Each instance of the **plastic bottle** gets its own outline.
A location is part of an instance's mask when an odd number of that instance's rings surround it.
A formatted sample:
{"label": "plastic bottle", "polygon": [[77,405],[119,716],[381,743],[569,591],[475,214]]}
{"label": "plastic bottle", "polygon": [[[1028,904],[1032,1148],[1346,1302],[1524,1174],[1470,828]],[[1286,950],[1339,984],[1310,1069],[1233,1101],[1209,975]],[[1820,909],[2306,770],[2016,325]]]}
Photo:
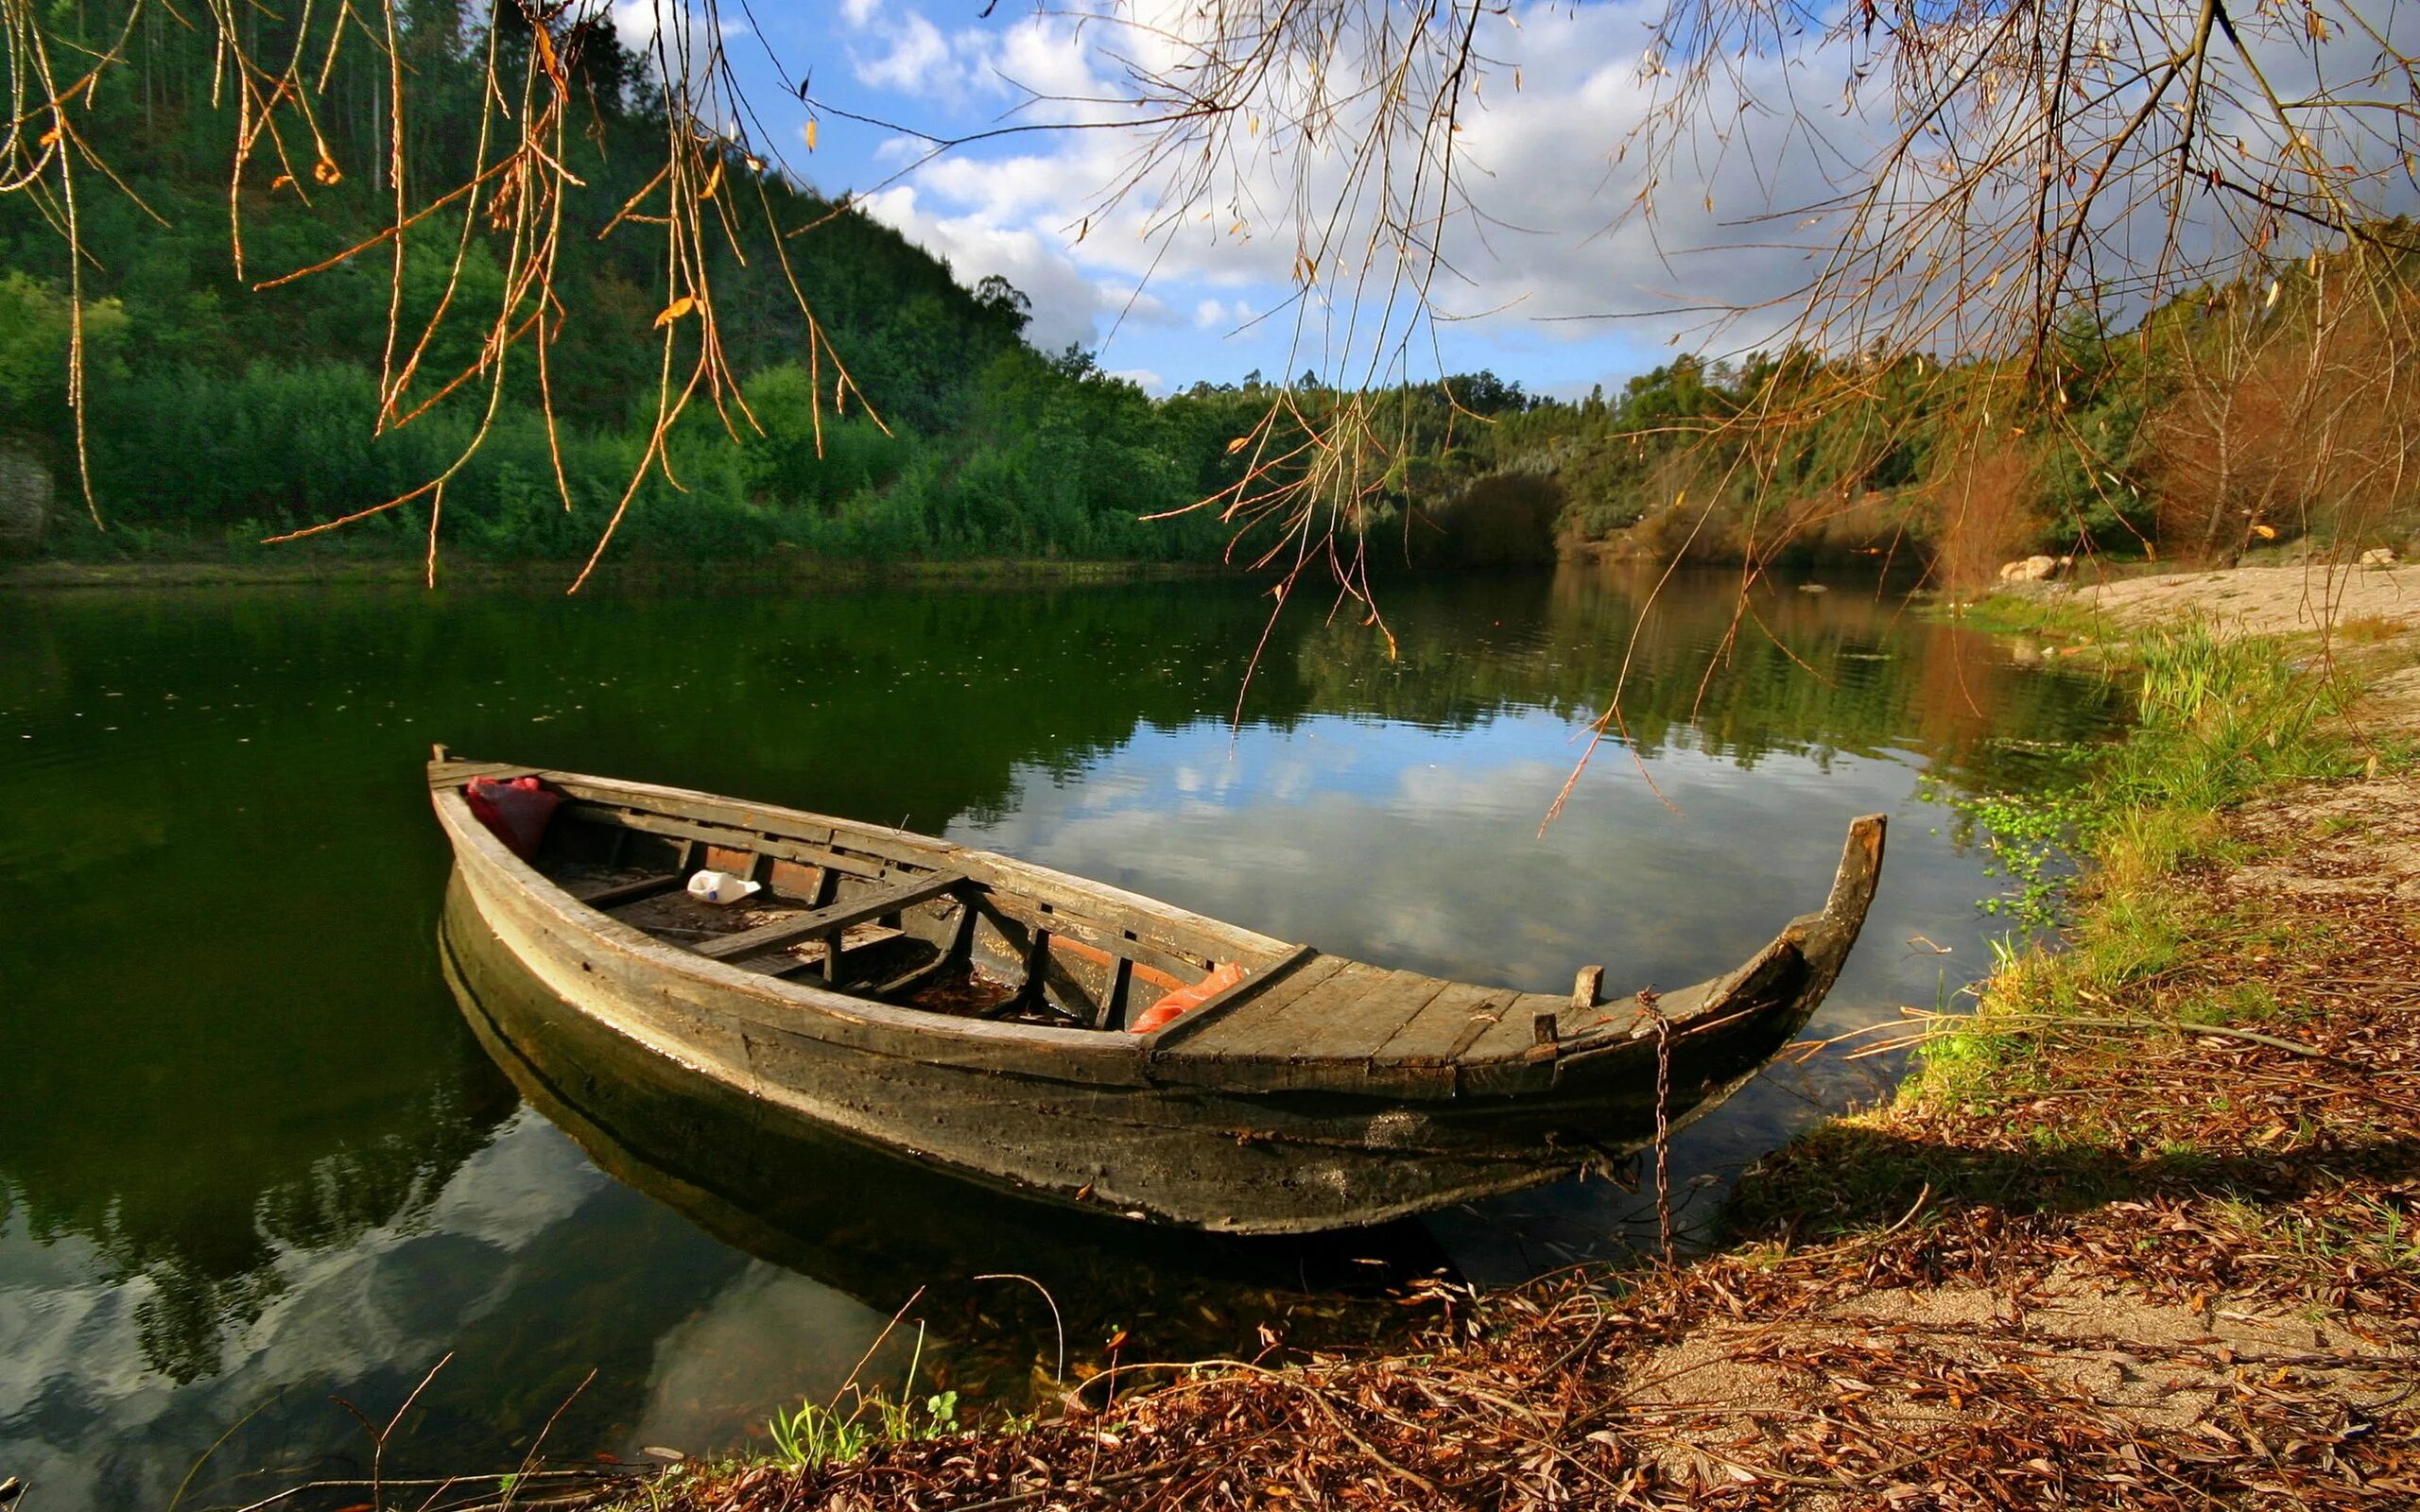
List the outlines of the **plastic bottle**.
{"label": "plastic bottle", "polygon": [[685,885],[689,896],[701,902],[721,905],[729,905],[742,902],[763,889],[759,883],[717,870],[703,869],[693,874]]}

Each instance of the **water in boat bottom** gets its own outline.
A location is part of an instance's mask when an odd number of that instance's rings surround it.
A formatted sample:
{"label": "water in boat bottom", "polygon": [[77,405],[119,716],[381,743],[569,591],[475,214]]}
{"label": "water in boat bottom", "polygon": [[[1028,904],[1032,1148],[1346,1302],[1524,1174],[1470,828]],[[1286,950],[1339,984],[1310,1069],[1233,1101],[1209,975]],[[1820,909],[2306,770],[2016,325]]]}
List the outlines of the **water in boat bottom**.
{"label": "water in boat bottom", "polygon": [[[1824,894],[1851,815],[1892,814],[1890,861],[1861,943],[1811,1032],[1831,1034],[1940,1002],[1987,965],[1989,862],[1930,794],[2040,782],[2043,747],[2106,729],[2113,692],[1996,640],[1920,619],[1869,581],[1768,585],[1735,621],[1735,575],[1675,578],[1639,624],[1652,576],[1575,571],[1394,584],[1383,601],[1398,654],[1374,630],[1305,613],[1279,626],[1232,721],[1268,602],[1239,583],[721,596],[336,589],[144,591],[0,596],[0,969],[10,1116],[0,1122],[0,1473],[25,1477],[39,1511],[238,1503],[302,1477],[366,1469],[370,1438],[340,1401],[381,1422],[444,1359],[385,1455],[388,1475],[514,1463],[559,1407],[546,1452],[576,1457],[748,1448],[777,1403],[830,1395],[854,1371],[896,1392],[912,1357],[916,1389],[1013,1409],[1109,1359],[1186,1359],[1368,1336],[1422,1310],[1369,1301],[1435,1271],[1488,1286],[1652,1241],[1652,1205],[1603,1178],[1562,1183],[1369,1232],[1269,1245],[1163,1232],[1018,1203],[613,1067],[573,1107],[515,1080],[445,987],[436,935],[448,862],[420,783],[427,746],[717,791],[945,833],[1351,957],[1530,990],[1566,991],[1578,965],[1603,963],[1608,995],[1687,983],[1737,963]],[[1889,1091],[1893,1059],[1773,1068],[1677,1140],[1672,1163],[1685,1227],[1706,1217],[1731,1174],[1822,1112]],[[1617,680],[1623,719],[1554,825],[1537,831]]]}

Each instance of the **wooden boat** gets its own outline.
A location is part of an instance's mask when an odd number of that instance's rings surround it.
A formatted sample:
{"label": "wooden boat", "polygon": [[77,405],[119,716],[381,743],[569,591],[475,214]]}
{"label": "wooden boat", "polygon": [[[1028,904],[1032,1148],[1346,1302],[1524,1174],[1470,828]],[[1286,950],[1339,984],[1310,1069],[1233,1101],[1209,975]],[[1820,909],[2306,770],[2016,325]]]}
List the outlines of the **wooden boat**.
{"label": "wooden boat", "polygon": [[[1127,1326],[1167,1360],[1216,1357],[1235,1349],[1271,1291],[1374,1297],[1450,1265],[1450,1258],[1418,1221],[1302,1237],[1214,1235],[1038,1202],[964,1182],[938,1168],[835,1134],[818,1122],[750,1096],[637,1046],[538,983],[477,916],[457,878],[440,929],[441,965],[475,1038],[527,1102],[571,1139],[608,1176],[684,1217],[725,1245],[847,1294],[878,1316],[891,1315],[929,1287],[961,1285],[990,1319],[968,1349],[950,1349],[952,1383],[966,1391],[974,1369],[987,1399],[1015,1402],[1029,1389],[1033,1342],[1106,1336]],[[1389,1305],[1350,1322],[1297,1314],[1288,1337],[1298,1348],[1316,1345],[1325,1325],[1358,1337],[1373,1317],[1401,1312]],[[1050,1299],[1025,1287],[968,1281],[1014,1273],[1041,1282]],[[944,1330],[954,1298],[938,1301]]]}
{"label": "wooden boat", "polygon": [[[1673,1128],[1717,1105],[1798,1031],[1829,988],[1861,927],[1880,871],[1884,818],[1857,818],[1827,900],[1732,971],[1690,988],[1604,1001],[1595,966],[1564,996],[1460,983],[1338,957],[1011,858],[898,830],[663,786],[452,757],[441,746],[427,771],[436,811],[453,847],[462,904],[552,994],[636,1048],[758,1102],[979,1180],[1123,1215],[1237,1232],[1303,1232],[1378,1222],[1623,1159],[1654,1138],[1659,1105]],[[533,860],[524,860],[473,814],[465,784],[531,776],[563,799]],[[717,907],[689,899],[683,885],[700,868],[748,876],[764,888],[748,905]],[[1198,1003],[1148,1033],[1126,1027],[1177,992]]]}

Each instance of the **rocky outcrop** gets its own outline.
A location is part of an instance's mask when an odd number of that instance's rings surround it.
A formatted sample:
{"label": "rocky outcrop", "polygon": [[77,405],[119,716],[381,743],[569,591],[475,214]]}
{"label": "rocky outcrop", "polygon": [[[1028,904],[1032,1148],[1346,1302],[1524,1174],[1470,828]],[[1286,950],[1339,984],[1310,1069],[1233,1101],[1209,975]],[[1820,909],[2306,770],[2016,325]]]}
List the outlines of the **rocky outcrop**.
{"label": "rocky outcrop", "polygon": [[0,556],[28,554],[36,547],[52,505],[53,482],[48,469],[21,453],[0,447]]}
{"label": "rocky outcrop", "polygon": [[2073,566],[2073,558],[2037,555],[2009,562],[1999,568],[1997,576],[2002,583],[2023,583],[2046,581],[2062,575]]}

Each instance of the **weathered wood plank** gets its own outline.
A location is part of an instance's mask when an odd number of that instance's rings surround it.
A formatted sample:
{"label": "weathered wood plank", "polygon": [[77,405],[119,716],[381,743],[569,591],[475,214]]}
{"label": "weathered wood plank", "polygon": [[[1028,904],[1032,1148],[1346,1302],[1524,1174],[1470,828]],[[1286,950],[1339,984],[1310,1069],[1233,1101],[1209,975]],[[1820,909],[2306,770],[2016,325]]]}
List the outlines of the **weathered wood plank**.
{"label": "weathered wood plank", "polygon": [[1351,1047],[1345,1053],[1365,1060],[1432,1001],[1457,984],[1425,973],[1400,970],[1390,972],[1387,981],[1373,988],[1333,1020],[1331,1039]]}
{"label": "weathered wood plank", "polygon": [[428,781],[431,788],[458,787],[477,777],[506,780],[527,775],[542,775],[537,768],[507,763],[444,760],[431,763],[428,768]]}
{"label": "weathered wood plank", "polygon": [[1355,961],[1342,961],[1333,969],[1322,971],[1316,980],[1302,982],[1310,971],[1299,974],[1293,990],[1275,990],[1196,1039],[1190,1053],[1230,1059],[1277,1055],[1326,1022],[1331,1015],[1389,977],[1384,970]]}
{"label": "weathered wood plank", "polygon": [[866,894],[831,907],[812,911],[700,943],[695,953],[716,959],[735,960],[816,936],[836,934],[853,924],[868,921],[939,897],[966,885],[966,879],[953,872],[918,879],[898,886]]}
{"label": "weathered wood plank", "polygon": [[1189,1057],[1215,1058],[1219,1052],[1209,1043],[1214,1039],[1231,1038],[1265,1017],[1282,1014],[1288,1004],[1325,984],[1353,963],[1340,956],[1298,957],[1300,964],[1283,965],[1268,974],[1276,980],[1248,978],[1242,988],[1228,997],[1219,1013],[1208,1011],[1217,1005],[1206,1005],[1150,1036],[1155,1056],[1174,1054]]}
{"label": "weathered wood plank", "polygon": [[1496,1023],[1517,994],[1509,990],[1457,982],[1429,1001],[1413,1018],[1374,1050],[1372,1062],[1392,1062],[1415,1067],[1449,1064],[1480,1035]]}
{"label": "weathered wood plank", "polygon": [[1572,998],[1572,1006],[1577,1010],[1584,1010],[1597,1006],[1601,997],[1603,968],[1599,965],[1590,965],[1582,968],[1577,974]]}
{"label": "weathered wood plank", "polygon": [[1560,1016],[1570,1008],[1570,998],[1555,994],[1513,993],[1501,1018],[1461,1049],[1455,1058],[1464,1067],[1486,1061],[1521,1058],[1534,1050],[1550,1050],[1552,1040],[1541,1044],[1535,1025],[1541,1016],[1559,1025]]}
{"label": "weathered wood plank", "polygon": [[1268,965],[1297,948],[1290,942],[1278,940],[1103,885],[1087,883],[996,853],[961,851],[955,865],[997,887],[1081,916],[1115,934],[1125,931],[1172,955],[1190,959],[1196,975],[1204,964],[1242,959],[1247,966]]}
{"label": "weathered wood plank", "polygon": [[955,853],[958,848],[901,831],[837,821],[832,824],[834,847],[846,850],[852,850],[894,862],[930,866],[944,853]]}
{"label": "weathered wood plank", "polygon": [[568,803],[562,812],[593,822],[619,825],[641,832],[735,849],[751,850],[784,860],[830,868],[867,878],[880,878],[890,870],[883,862],[864,856],[849,856],[800,839],[766,837],[762,833],[723,824],[582,802]]}
{"label": "weathered wood plank", "polygon": [[1240,1036],[1215,1048],[1222,1052],[1169,1065],[1168,1079],[1240,1093],[1314,1091],[1370,1096],[1400,1096],[1430,1101],[1454,1097],[1459,1083],[1456,1069],[1443,1062],[1415,1066],[1372,1060],[1372,1054],[1406,1018],[1417,1017],[1424,1006],[1464,987],[1423,974],[1351,963],[1273,1022],[1254,1021],[1256,1035],[1248,1041]]}
{"label": "weathered wood plank", "polygon": [[1028,928],[1046,929],[1055,936],[1079,941],[1114,956],[1123,956],[1167,975],[1180,985],[1200,980],[1207,968],[1202,960],[1161,948],[1157,943],[1136,937],[1116,924],[1072,909],[1043,905],[1033,900],[1001,892],[996,888],[986,896],[986,902],[994,911]]}
{"label": "weathered wood plank", "polygon": [[960,849],[946,842],[876,825],[869,825],[768,804],[749,803],[682,789],[600,779],[575,773],[542,771],[535,773],[575,799],[766,833],[896,862],[931,866],[958,854]]}
{"label": "weathered wood plank", "polygon": [[1312,1002],[1298,1005],[1283,1027],[1259,1042],[1233,1053],[1236,1057],[1299,1058],[1366,1064],[1373,1052],[1430,1000],[1453,985],[1448,981],[1408,971],[1371,969],[1378,974],[1363,978],[1359,989],[1323,1003]]}
{"label": "weathered wood plank", "polygon": [[574,892],[573,896],[587,906],[604,911],[679,889],[685,884],[688,872],[673,871],[638,879],[584,892]]}
{"label": "weathered wood plank", "polygon": [[[795,948],[795,943],[779,954],[762,954],[733,963],[742,969],[775,978],[794,978],[806,971],[825,972],[828,957],[824,948],[804,956],[787,953]],[[844,953],[870,949],[905,936],[905,931],[877,927],[863,931],[858,938],[845,942]],[[886,988],[864,988],[845,986],[842,990],[853,992],[864,991],[878,998]]]}
{"label": "weathered wood plank", "polygon": [[1135,969],[1132,958],[1121,956],[1115,958],[1109,986],[1103,994],[1092,1027],[1100,1030],[1109,1030],[1123,1027],[1127,1013],[1127,1001],[1132,988]]}
{"label": "weathered wood plank", "polygon": [[1075,1022],[1088,1026],[1100,1009],[1090,987],[1071,969],[1057,948],[1059,942],[1048,929],[1039,929],[1029,936],[1024,960],[1025,975],[1018,1001],[1026,1006],[1038,1006],[1064,1014]]}
{"label": "weathered wood plank", "polygon": [[1231,1016],[1246,1012],[1261,997],[1275,993],[1324,958],[1307,946],[1302,946],[1267,967],[1251,971],[1243,981],[1216,995],[1170,1023],[1146,1036],[1153,1052],[1194,1036]]}
{"label": "weathered wood plank", "polygon": [[[1114,973],[1121,967],[1128,969],[1132,978],[1153,992],[1160,993],[1189,986],[1194,978],[1175,975],[1168,971],[1147,965],[1137,967],[1132,957],[1096,947],[1076,936],[1072,931],[1063,928],[1054,933],[1053,947],[1055,951],[1106,972]],[[1069,916],[1053,915],[1052,918],[1063,919]],[[1127,944],[1139,944],[1130,939]]]}

